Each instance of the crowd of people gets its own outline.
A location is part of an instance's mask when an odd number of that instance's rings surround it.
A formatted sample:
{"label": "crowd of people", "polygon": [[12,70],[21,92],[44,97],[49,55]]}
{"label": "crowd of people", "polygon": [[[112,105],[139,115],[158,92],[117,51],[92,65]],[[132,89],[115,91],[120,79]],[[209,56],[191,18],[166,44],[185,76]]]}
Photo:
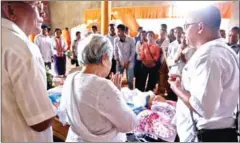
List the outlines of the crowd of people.
{"label": "crowd of people", "polygon": [[[153,31],[146,31],[140,26],[138,35],[134,38],[128,35],[128,28],[122,24],[116,26],[117,32],[115,32],[115,24],[109,24],[109,35],[99,35],[96,25],[92,27],[92,33],[81,41],[81,31],[76,32],[76,38],[72,45],[73,55],[71,59],[75,60],[76,65],[81,64],[83,70],[68,74],[63,86],[62,97],[59,109],[65,112],[70,127],[66,141],[88,141],[93,142],[105,141],[127,142],[126,133],[134,129],[138,121],[136,115],[126,103],[121,93],[122,81],[121,73],[126,72],[129,89],[134,87],[133,78],[136,78],[136,88],[142,91],[153,90],[160,78],[159,73],[162,66],[166,65],[169,69],[169,77],[168,82],[170,87],[177,97],[176,114],[173,121],[177,128],[177,132],[181,142],[202,141],[209,141],[225,142],[232,141],[237,142],[237,135],[234,115],[239,97],[239,27],[233,27],[229,33],[229,39],[227,43],[220,36],[221,15],[219,10],[214,5],[189,13],[183,27],[176,27],[167,34],[167,24],[162,24],[157,40]],[[51,125],[56,115],[56,107],[52,105],[48,97],[46,85],[46,73],[45,66],[50,68],[53,60],[56,74],[65,76],[66,68],[66,57],[65,52],[68,46],[67,42],[61,37],[62,29],[56,29],[53,37],[49,37],[49,27],[42,25],[44,13],[41,1],[10,1],[2,1],[1,5],[2,15],[2,132],[2,142],[27,142],[31,141],[38,142],[53,142],[53,137]],[[32,33],[38,33],[33,44],[27,36]]]}

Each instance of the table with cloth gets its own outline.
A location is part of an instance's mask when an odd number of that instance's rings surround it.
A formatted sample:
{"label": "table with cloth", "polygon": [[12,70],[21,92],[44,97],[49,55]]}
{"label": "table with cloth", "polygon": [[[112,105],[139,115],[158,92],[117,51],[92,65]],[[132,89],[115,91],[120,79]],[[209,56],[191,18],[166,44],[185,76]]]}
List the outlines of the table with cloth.
{"label": "table with cloth", "polygon": [[[148,141],[163,141],[174,142],[177,134],[176,131],[176,127],[173,122],[174,122],[175,110],[175,102],[165,100],[163,97],[157,96],[151,91],[147,92],[142,92],[136,89],[131,90],[125,87],[120,90],[123,94],[124,99],[130,108],[134,111],[137,116],[139,122],[136,128],[131,132],[126,134],[128,135],[137,137],[141,139],[141,141],[145,141],[147,137],[153,140],[147,140]],[[63,113],[57,108],[57,116],[53,124],[53,128],[54,136],[64,141],[66,139],[69,126],[67,123],[67,120]],[[58,107],[60,103],[61,94],[62,86],[59,86],[52,89],[48,90],[49,98],[54,106]]]}

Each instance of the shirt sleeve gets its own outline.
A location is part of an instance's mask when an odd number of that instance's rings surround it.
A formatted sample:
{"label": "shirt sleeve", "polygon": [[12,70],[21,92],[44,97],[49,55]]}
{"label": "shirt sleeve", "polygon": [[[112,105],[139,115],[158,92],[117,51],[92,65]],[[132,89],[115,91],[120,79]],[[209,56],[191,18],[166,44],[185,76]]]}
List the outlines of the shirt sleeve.
{"label": "shirt sleeve", "polygon": [[172,57],[174,62],[175,64],[175,61],[178,59],[176,58],[180,59],[180,56],[178,55],[180,55],[182,51],[180,47],[180,45],[177,49],[177,50]]}
{"label": "shirt sleeve", "polygon": [[155,49],[156,53],[154,59],[155,57],[155,61],[158,61],[160,56],[160,49],[156,44]]}
{"label": "shirt sleeve", "polygon": [[111,121],[112,123],[116,128],[119,132],[127,132],[131,131],[135,128],[137,124],[137,120],[136,116],[132,110],[127,105],[123,98],[123,96],[121,92],[115,86],[111,81],[108,81],[108,83],[103,85],[102,84],[102,89],[99,95],[98,100],[97,107],[101,114]]}
{"label": "shirt sleeve", "polygon": [[136,52],[139,56],[140,51],[140,47],[141,45],[139,40],[136,44]]}
{"label": "shirt sleeve", "polygon": [[191,105],[200,115],[206,119],[210,119],[214,114],[216,106],[220,99],[220,95],[221,95],[223,91],[222,78],[222,70],[219,64],[220,64],[221,61],[215,57],[208,54],[206,54],[199,58],[199,59],[195,65],[196,69],[192,74],[191,78],[190,91],[191,96],[189,100],[189,101]]}
{"label": "shirt sleeve", "polygon": [[117,38],[115,38],[114,41],[114,49],[113,47],[114,51],[115,60],[119,60],[118,49],[117,42]]}
{"label": "shirt sleeve", "polygon": [[169,40],[166,40],[162,43],[161,48],[166,51],[168,50],[169,43],[170,45]]}
{"label": "shirt sleeve", "polygon": [[[31,57],[23,57],[28,59],[15,59],[18,61],[8,65],[8,70],[12,84],[13,88],[13,94],[15,95],[17,104],[26,122],[29,126],[35,125],[53,117],[56,115],[55,109],[53,107],[48,97],[46,86],[47,81],[46,80],[46,73],[42,59],[39,57],[38,59],[33,56]],[[13,57],[9,57],[7,58],[11,58]]]}
{"label": "shirt sleeve", "polygon": [[165,56],[170,57],[172,48],[173,48],[171,44],[168,46],[167,53],[167,55]]}
{"label": "shirt sleeve", "polygon": [[131,47],[130,46],[131,50],[131,53],[129,59],[130,62],[134,60],[135,56],[136,48],[134,40],[133,39],[129,41],[131,41],[130,45]]}

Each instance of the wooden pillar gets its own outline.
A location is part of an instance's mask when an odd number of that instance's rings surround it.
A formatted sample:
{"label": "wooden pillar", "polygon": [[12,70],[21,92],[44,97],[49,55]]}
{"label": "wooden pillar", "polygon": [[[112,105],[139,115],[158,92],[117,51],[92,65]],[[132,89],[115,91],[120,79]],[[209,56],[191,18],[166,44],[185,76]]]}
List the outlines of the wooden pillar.
{"label": "wooden pillar", "polygon": [[111,2],[107,0],[103,0],[105,1],[101,1],[101,33],[102,35],[106,35],[108,32],[108,25],[111,19]]}

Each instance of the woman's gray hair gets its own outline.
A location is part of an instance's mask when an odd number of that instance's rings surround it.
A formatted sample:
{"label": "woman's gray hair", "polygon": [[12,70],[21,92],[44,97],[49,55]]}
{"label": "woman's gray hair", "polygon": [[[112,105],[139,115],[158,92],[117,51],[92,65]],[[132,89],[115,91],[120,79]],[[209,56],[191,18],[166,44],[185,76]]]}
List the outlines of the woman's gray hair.
{"label": "woman's gray hair", "polygon": [[109,40],[105,37],[98,34],[91,34],[80,42],[78,46],[78,58],[79,62],[81,65],[92,64],[100,64],[102,61],[102,56],[106,55],[110,58],[108,59],[111,60],[113,56],[113,48]]}

